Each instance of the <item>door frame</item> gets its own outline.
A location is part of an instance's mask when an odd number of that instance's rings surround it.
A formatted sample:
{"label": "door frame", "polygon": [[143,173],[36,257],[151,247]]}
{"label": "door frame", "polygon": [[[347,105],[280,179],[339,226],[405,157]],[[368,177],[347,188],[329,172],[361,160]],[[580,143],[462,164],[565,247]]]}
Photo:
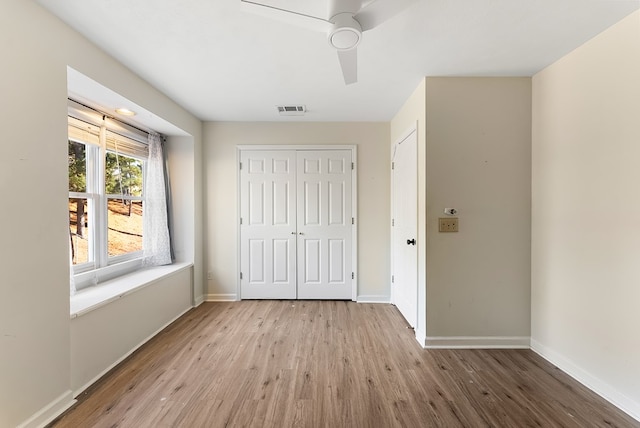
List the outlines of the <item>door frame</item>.
{"label": "door frame", "polygon": [[273,151],[277,150],[290,151],[310,151],[333,150],[350,150],[352,162],[351,192],[352,216],[354,220],[352,226],[352,233],[351,237],[352,241],[351,261],[353,274],[351,282],[352,295],[350,300],[357,301],[358,279],[358,269],[357,258],[358,242],[357,237],[358,221],[357,198],[357,176],[358,166],[356,145],[258,145],[236,145],[236,178],[237,182],[236,191],[236,195],[237,203],[236,207],[237,253],[236,258],[237,262],[236,285],[236,301],[242,300],[241,291],[241,280],[240,276],[241,256],[241,227],[240,223],[241,219],[240,215],[241,211],[241,171],[240,166],[242,151]]}

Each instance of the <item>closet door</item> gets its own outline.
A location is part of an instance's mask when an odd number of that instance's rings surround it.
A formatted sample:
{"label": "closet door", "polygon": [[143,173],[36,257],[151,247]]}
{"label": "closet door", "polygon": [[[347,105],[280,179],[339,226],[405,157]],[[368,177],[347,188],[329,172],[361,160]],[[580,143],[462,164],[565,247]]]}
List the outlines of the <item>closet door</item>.
{"label": "closet door", "polygon": [[297,229],[298,233],[297,254],[298,299],[352,299],[352,195],[351,150],[328,150],[306,151],[297,151]]}
{"label": "closet door", "polygon": [[296,299],[296,152],[292,151],[256,151],[241,151],[240,181],[241,185],[240,265],[241,269],[240,292],[242,299]]}

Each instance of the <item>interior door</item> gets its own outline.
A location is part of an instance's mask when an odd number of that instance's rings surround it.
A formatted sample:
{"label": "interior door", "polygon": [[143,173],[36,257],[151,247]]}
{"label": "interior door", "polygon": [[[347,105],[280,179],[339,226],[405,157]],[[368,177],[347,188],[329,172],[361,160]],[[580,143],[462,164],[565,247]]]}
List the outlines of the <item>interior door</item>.
{"label": "interior door", "polygon": [[352,171],[351,150],[297,151],[297,179],[298,283],[298,299],[352,299]]}
{"label": "interior door", "polygon": [[242,299],[295,299],[297,294],[296,289],[296,172],[296,151],[241,151],[240,180],[241,186],[240,265],[241,269],[240,294]]}
{"label": "interior door", "polygon": [[392,178],[393,183],[392,194],[392,268],[393,282],[392,286],[393,302],[411,326],[415,328],[417,320],[417,300],[418,290],[417,275],[418,269],[417,246],[417,159],[417,137],[415,129],[411,134],[394,146]]}

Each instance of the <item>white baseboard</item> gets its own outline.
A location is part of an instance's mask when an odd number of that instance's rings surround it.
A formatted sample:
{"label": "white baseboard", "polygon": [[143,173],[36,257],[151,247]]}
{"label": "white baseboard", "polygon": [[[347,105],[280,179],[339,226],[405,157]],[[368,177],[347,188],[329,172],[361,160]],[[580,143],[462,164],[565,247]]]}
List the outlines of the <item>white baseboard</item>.
{"label": "white baseboard", "polygon": [[236,294],[207,294],[205,300],[205,301],[210,302],[226,302],[237,301],[238,299]]}
{"label": "white baseboard", "polygon": [[[381,303],[390,304],[389,297],[384,295],[365,295],[361,296],[358,296],[356,301],[359,303]],[[203,301],[212,302],[226,302],[237,301],[238,299],[236,294],[207,294]]]}
{"label": "white baseboard", "polygon": [[385,295],[361,295],[357,297],[356,301],[359,303],[382,303],[389,304],[390,300],[389,296]]}
{"label": "white baseboard", "polygon": [[85,390],[101,378],[111,370],[123,361],[143,345],[158,334],[176,320],[192,309],[191,306],[180,313],[162,326],[153,333],[139,343],[109,366],[88,382],[73,392],[73,397],[77,397]]}
{"label": "white baseboard", "polygon": [[77,401],[73,399],[72,391],[68,390],[32,416],[27,420],[20,424],[17,428],[40,428],[45,426],[67,410]]}
{"label": "white baseboard", "polygon": [[[238,299],[236,294],[207,294],[204,301],[211,302],[224,302],[237,301]],[[390,303],[388,296],[382,295],[365,295],[363,296],[358,296],[357,301],[359,303]]]}
{"label": "white baseboard", "polygon": [[530,337],[491,336],[489,337],[473,336],[434,337],[426,336],[424,343],[424,347],[428,349],[530,349]]}
{"label": "white baseboard", "polygon": [[591,374],[569,359],[535,340],[531,338],[531,349],[539,355],[603,398],[636,420],[640,421],[640,403],[636,402],[618,391],[613,387]]}

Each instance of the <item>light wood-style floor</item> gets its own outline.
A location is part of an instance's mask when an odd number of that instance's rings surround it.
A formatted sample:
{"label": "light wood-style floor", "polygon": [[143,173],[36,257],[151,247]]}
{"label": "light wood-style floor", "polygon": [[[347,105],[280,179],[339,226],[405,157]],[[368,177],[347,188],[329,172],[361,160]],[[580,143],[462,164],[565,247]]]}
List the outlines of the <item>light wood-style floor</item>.
{"label": "light wood-style floor", "polygon": [[184,315],[79,397],[79,403],[51,425],[57,427],[423,427],[639,427],[639,423],[602,399],[529,350],[422,350],[394,306],[336,301],[244,301],[230,303],[206,303]]}

